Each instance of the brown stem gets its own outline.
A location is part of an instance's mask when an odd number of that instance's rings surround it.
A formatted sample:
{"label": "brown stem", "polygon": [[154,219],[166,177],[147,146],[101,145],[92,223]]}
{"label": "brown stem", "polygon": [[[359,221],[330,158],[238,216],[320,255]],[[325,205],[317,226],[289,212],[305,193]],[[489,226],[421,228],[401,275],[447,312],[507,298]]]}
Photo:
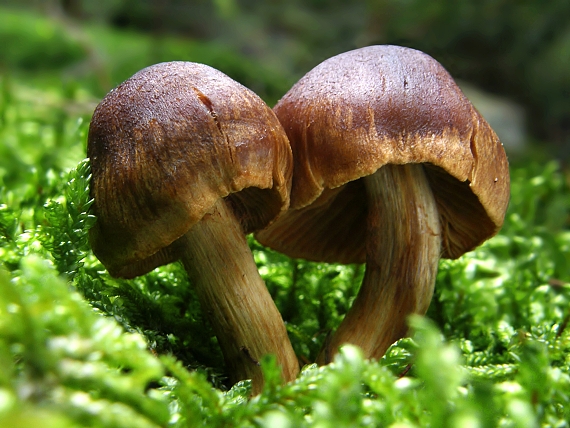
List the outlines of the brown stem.
{"label": "brown stem", "polygon": [[343,343],[351,343],[362,348],[366,358],[381,358],[390,345],[407,334],[407,317],[412,313],[425,314],[431,301],[441,250],[441,227],[436,204],[422,165],[386,165],[372,175],[364,179],[368,197],[367,250],[367,264],[362,286],[354,303],[336,332],[322,350],[317,360],[318,364],[327,364]]}
{"label": "brown stem", "polygon": [[260,391],[264,384],[259,362],[264,354],[275,354],[282,370],[284,380],[289,381],[295,378],[299,370],[299,364],[289,340],[283,320],[258,272],[242,228],[231,209],[222,200],[196,225],[179,240],[182,250],[181,259],[192,283],[195,287],[204,313],[211,323],[223,353],[231,382],[252,378],[254,395]]}

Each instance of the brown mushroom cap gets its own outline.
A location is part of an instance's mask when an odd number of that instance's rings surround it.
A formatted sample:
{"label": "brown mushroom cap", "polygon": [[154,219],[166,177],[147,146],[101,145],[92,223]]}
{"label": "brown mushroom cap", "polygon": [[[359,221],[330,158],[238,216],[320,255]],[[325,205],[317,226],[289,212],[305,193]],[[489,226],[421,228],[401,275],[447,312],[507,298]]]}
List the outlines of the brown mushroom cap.
{"label": "brown mushroom cap", "polygon": [[291,174],[291,150],[280,124],[271,110],[257,95],[219,71],[205,65],[186,62],[171,62],[158,64],[141,70],[108,94],[95,110],[89,130],[88,150],[92,171],[91,195],[95,200],[94,208],[98,221],[89,236],[95,254],[114,276],[131,277],[140,275],[178,258],[175,242],[203,217],[220,198],[227,199],[247,233],[264,227],[288,206]]}
{"label": "brown mushroom cap", "polygon": [[443,234],[442,257],[455,258],[472,249],[496,233],[502,225],[508,202],[509,190],[508,162],[502,145],[494,132],[461,91],[444,68],[433,58],[417,50],[389,45],[366,47],[338,55],[325,61],[306,74],[273,108],[290,140],[295,160],[290,210],[269,228],[256,234],[261,243],[291,256],[321,261],[347,263],[365,263],[366,195],[364,186],[359,178],[372,174],[386,164],[424,164],[440,214]]}

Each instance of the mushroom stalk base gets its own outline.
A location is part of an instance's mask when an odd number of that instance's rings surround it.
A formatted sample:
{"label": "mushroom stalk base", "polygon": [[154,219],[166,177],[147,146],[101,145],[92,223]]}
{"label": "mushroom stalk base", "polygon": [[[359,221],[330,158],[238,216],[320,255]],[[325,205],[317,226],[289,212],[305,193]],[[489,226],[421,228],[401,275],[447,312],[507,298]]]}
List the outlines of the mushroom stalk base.
{"label": "mushroom stalk base", "polygon": [[386,165],[369,177],[364,178],[368,199],[367,237],[366,243],[367,259],[365,276],[357,298],[336,332],[324,346],[317,360],[319,364],[328,364],[341,345],[350,343],[361,347],[366,358],[380,359],[390,345],[407,334],[407,317],[412,314],[425,314],[432,298],[441,249],[441,227],[436,203],[422,166],[415,164],[403,165]]}
{"label": "mushroom stalk base", "polygon": [[281,316],[258,271],[241,226],[230,207],[222,199],[206,216],[179,240],[182,250],[181,260],[197,293],[203,312],[211,323],[223,353],[231,382],[252,378],[253,394],[259,393],[263,385],[263,378],[259,362],[264,354],[275,354],[281,367],[284,381],[292,381],[299,372],[299,364],[290,342]]}

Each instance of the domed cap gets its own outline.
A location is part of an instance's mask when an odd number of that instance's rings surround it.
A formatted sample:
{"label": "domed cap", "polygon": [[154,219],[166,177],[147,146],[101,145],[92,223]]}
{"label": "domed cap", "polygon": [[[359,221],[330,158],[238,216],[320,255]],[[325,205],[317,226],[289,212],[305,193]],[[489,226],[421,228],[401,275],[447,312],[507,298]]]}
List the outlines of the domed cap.
{"label": "domed cap", "polygon": [[291,150],[286,135],[272,111],[257,95],[219,71],[205,65],[186,62],[172,62],[158,64],[141,70],[108,94],[96,108],[89,128],[88,149],[92,172],[91,195],[95,200],[94,209],[97,221],[89,236],[95,254],[114,276],[133,277],[178,259],[174,242],[205,216],[220,198],[225,198],[241,222],[246,233],[262,228],[288,207],[292,164]]}
{"label": "domed cap", "polygon": [[366,193],[360,178],[371,174],[386,164],[424,164],[440,213],[443,232],[443,257],[459,257],[496,233],[502,225],[509,198],[509,182],[508,163],[504,150],[495,133],[464,95],[444,68],[433,58],[417,50],[394,46],[371,46],[338,55],[325,61],[306,74],[273,108],[290,140],[294,157],[294,169],[290,211],[268,229],[256,235],[262,243],[292,256],[322,261],[348,263],[365,261]]}

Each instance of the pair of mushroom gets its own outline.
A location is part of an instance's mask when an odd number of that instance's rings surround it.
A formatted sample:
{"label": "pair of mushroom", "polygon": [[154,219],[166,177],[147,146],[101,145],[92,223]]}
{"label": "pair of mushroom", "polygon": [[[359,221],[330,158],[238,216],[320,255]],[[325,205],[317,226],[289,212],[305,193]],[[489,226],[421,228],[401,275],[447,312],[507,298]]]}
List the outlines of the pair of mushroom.
{"label": "pair of mushroom", "polygon": [[252,379],[255,393],[264,384],[258,361],[265,354],[275,354],[286,381],[296,378],[299,368],[282,319],[256,268],[244,235],[254,231],[260,242],[292,256],[329,262],[367,263],[365,279],[350,312],[320,352],[318,363],[327,363],[342,343],[358,344],[369,358],[381,358],[389,345],[407,333],[406,316],[426,311],[430,303],[440,256],[456,258],[493,235],[501,228],[508,200],[509,184],[507,159],[498,138],[437,61],[419,51],[393,46],[372,46],[332,57],[307,73],[272,110],[255,94],[218,71],[205,65],[183,62],[163,63],[144,69],[110,92],[96,109],[90,126],[88,148],[93,176],[91,190],[98,222],[89,235],[94,252],[113,276],[131,278],[178,259],[182,261],[221,346],[231,380]]}

